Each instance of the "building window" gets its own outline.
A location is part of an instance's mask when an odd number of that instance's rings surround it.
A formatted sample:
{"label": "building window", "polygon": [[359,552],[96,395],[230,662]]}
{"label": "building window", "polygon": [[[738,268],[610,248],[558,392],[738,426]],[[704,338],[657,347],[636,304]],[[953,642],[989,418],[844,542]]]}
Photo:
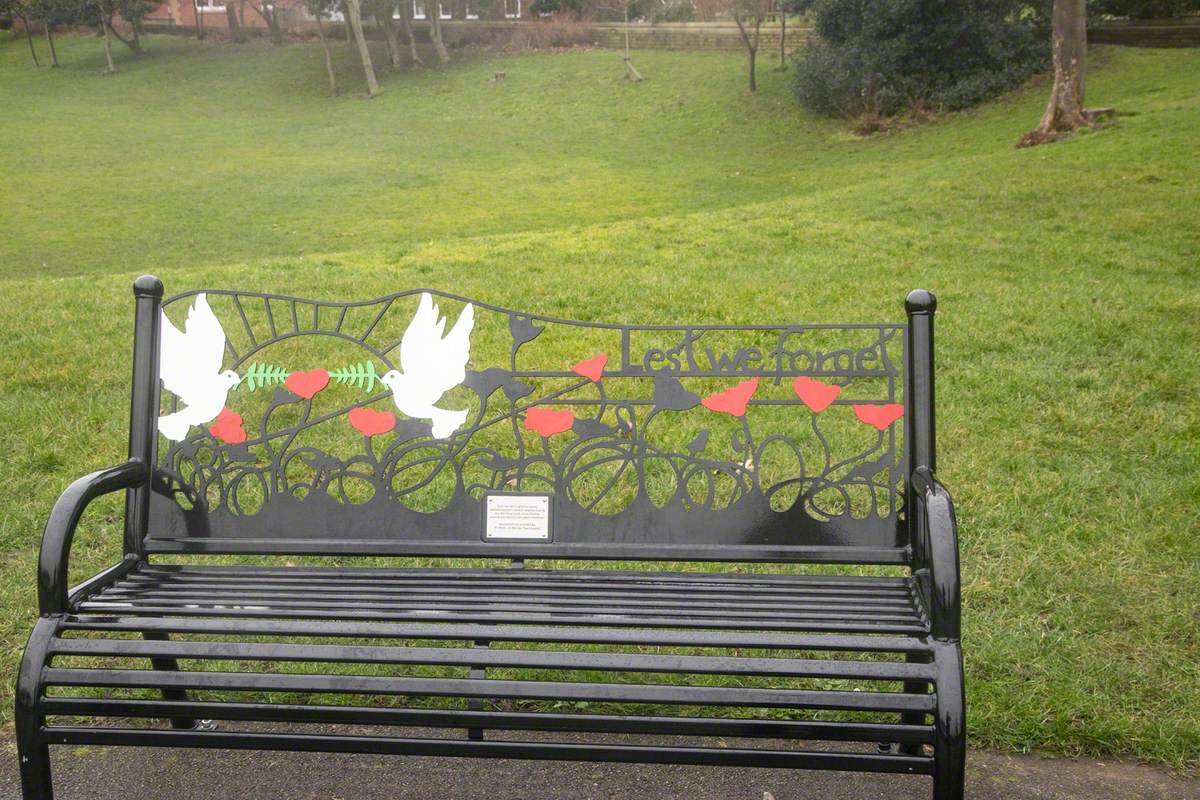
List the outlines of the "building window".
{"label": "building window", "polygon": [[[422,20],[427,19],[424,0],[413,0],[413,19],[418,19]],[[439,3],[438,6],[440,19],[448,20],[452,18],[452,14],[446,5]]]}
{"label": "building window", "polygon": [[[339,9],[327,9],[322,15],[322,20],[326,20],[339,23],[344,22],[345,18],[343,12]],[[306,5],[302,7],[303,17],[307,20],[316,21],[316,16]]]}
{"label": "building window", "polygon": [[226,11],[224,2],[218,2],[218,0],[194,0],[197,9],[202,13],[214,13],[218,12],[223,13]]}
{"label": "building window", "polygon": [[505,17],[509,19],[521,18],[522,4],[522,0],[504,0],[505,6]]}

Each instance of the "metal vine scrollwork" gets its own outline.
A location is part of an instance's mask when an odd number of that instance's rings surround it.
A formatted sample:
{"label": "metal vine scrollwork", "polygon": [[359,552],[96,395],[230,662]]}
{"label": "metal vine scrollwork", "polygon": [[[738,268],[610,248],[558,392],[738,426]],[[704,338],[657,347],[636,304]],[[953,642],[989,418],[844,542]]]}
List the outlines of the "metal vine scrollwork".
{"label": "metal vine scrollwork", "polygon": [[[254,293],[210,292],[182,294],[163,305],[169,317],[190,304],[188,322],[172,335],[191,337],[210,301],[225,337],[221,367],[237,381],[217,416],[160,447],[159,490],[191,515],[260,520],[265,531],[276,509],[286,509],[292,534],[330,535],[323,511],[335,506],[364,508],[384,522],[399,509],[428,516],[476,508],[485,492],[552,492],[566,514],[668,519],[678,533],[694,518],[751,511],[756,520],[780,516],[779,534],[853,519],[893,525],[903,506],[901,325],[691,326],[624,326],[574,322],[525,314],[444,294],[407,292],[364,303],[336,303]],[[441,406],[430,405],[433,420],[402,414],[399,388],[421,355],[413,352],[417,319],[432,312],[435,346],[470,336],[469,360]],[[340,348],[336,363],[307,360],[298,343],[318,337]],[[449,333],[431,298],[461,310]],[[180,397],[164,390],[164,415],[181,409]],[[462,413],[462,421],[438,422],[438,414]],[[455,374],[452,358],[436,367]]]}

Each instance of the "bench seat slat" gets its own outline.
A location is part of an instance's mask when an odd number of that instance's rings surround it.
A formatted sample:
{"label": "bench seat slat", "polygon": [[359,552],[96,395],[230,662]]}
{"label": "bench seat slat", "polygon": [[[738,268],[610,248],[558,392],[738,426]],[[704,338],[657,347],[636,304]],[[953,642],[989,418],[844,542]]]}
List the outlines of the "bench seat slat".
{"label": "bench seat slat", "polygon": [[50,744],[155,746],[413,755],[424,755],[680,764],[708,766],[740,766],[882,772],[908,774],[932,774],[933,758],[893,754],[765,750],[731,748],[669,747],[484,740],[421,739],[305,734],[273,734],[249,732],[208,732],[71,727],[45,727],[42,734]]}
{"label": "bench seat slat", "polygon": [[[754,562],[908,566],[912,562],[909,548],[901,546],[777,545],[642,545],[618,551],[612,543],[592,544],[526,544],[505,542],[503,556],[513,558],[571,560],[603,560],[618,557],[643,561]],[[277,538],[224,537],[159,538],[151,536],[144,541],[146,552],[151,554],[333,556],[453,558],[497,558],[495,543],[383,539]]]}
{"label": "bench seat slat", "polygon": [[199,598],[277,600],[289,600],[299,596],[312,600],[337,602],[350,600],[361,603],[407,602],[412,603],[462,603],[466,601],[477,601],[495,605],[515,601],[535,602],[564,607],[578,606],[687,608],[692,609],[736,609],[762,611],[784,611],[806,609],[868,613],[899,613],[916,611],[911,598],[881,599],[816,598],[799,598],[789,601],[757,602],[719,596],[692,599],[667,595],[640,598],[628,592],[611,595],[590,594],[585,597],[545,593],[500,592],[486,591],[432,594],[413,591],[380,593],[366,590],[337,592],[333,590],[311,589],[284,591],[230,587],[175,587],[143,589],[116,587],[90,598],[117,601],[190,599]]}
{"label": "bench seat slat", "polygon": [[375,611],[413,612],[417,611],[522,612],[599,615],[610,614],[689,618],[715,617],[722,619],[786,619],[801,620],[860,619],[882,622],[914,622],[920,619],[915,609],[869,608],[837,605],[803,604],[747,610],[736,605],[617,602],[598,604],[594,602],[572,603],[561,601],[525,602],[496,602],[481,596],[477,602],[426,601],[413,597],[331,599],[318,596],[305,598],[303,593],[257,595],[232,591],[217,593],[201,592],[179,595],[168,593],[129,594],[106,592],[88,601],[93,608],[104,603],[116,605],[137,604],[170,607],[205,606],[264,607],[284,609],[361,609],[365,607]]}
{"label": "bench seat slat", "polygon": [[49,651],[55,655],[247,660],[389,664],[407,664],[675,673],[730,674],[766,676],[860,679],[895,681],[930,681],[935,677],[932,665],[891,662],[669,655],[532,650],[426,647],[398,647],[196,641],[163,641],[80,639],[55,639]]}
{"label": "bench seat slat", "polygon": [[529,624],[513,625],[444,624],[432,621],[421,623],[398,623],[339,620],[304,620],[239,617],[177,618],[74,614],[63,618],[63,630],[115,632],[271,636],[384,638],[473,641],[477,640],[646,646],[806,650],[819,651],[884,652],[929,655],[933,647],[927,639],[914,637],[834,634],[803,634],[754,631],[723,631],[554,626]]}
{"label": "bench seat slat", "polygon": [[636,702],[681,705],[716,705],[886,712],[933,712],[935,699],[933,695],[866,691],[860,692],[811,690],[547,681],[437,678],[191,671],[72,669],[47,667],[42,675],[47,686],[201,690],[334,693],[355,693],[381,695],[604,702]]}
{"label": "bench seat slat", "polygon": [[270,577],[236,578],[205,578],[186,576],[163,578],[135,575],[111,585],[110,591],[131,592],[247,591],[260,592],[286,592],[301,589],[307,593],[392,595],[444,597],[475,596],[504,596],[576,598],[626,598],[633,596],[657,599],[666,598],[691,601],[734,600],[747,605],[761,605],[808,601],[873,605],[911,604],[911,591],[906,587],[872,589],[863,587],[850,588],[818,587],[785,590],[776,588],[739,587],[723,584],[712,587],[670,586],[613,583],[610,587],[602,583],[592,584],[492,582],[401,582]]}
{"label": "bench seat slat", "polygon": [[380,581],[400,580],[419,583],[469,584],[473,582],[532,583],[557,585],[591,583],[600,586],[660,585],[665,586],[726,584],[736,586],[784,588],[840,587],[908,589],[908,578],[892,576],[877,576],[683,571],[675,572],[605,569],[514,569],[510,568],[474,569],[358,567],[312,567],[160,564],[154,563],[141,566],[136,574],[143,576],[196,577],[206,579],[221,577],[273,577],[277,578]]}
{"label": "bench seat slat", "polygon": [[920,744],[933,742],[932,726],[888,723],[803,720],[708,718],[677,716],[606,715],[581,713],[534,713],[281,703],[238,703],[73,697],[48,697],[42,704],[47,714],[80,717],[183,718],[215,720],[459,728],[467,726],[492,729],[766,738],[867,742],[887,741]]}
{"label": "bench seat slat", "polygon": [[367,621],[415,621],[497,624],[555,624],[727,629],[731,630],[839,632],[860,633],[891,633],[923,635],[927,632],[925,624],[883,621],[877,622],[869,618],[858,620],[821,617],[814,619],[782,619],[766,616],[756,619],[732,619],[724,615],[681,617],[624,615],[615,613],[593,614],[541,614],[517,611],[493,612],[412,611],[328,610],[229,604],[222,607],[198,607],[95,602],[85,601],[78,606],[84,612],[155,616],[175,615],[320,619],[334,617]]}

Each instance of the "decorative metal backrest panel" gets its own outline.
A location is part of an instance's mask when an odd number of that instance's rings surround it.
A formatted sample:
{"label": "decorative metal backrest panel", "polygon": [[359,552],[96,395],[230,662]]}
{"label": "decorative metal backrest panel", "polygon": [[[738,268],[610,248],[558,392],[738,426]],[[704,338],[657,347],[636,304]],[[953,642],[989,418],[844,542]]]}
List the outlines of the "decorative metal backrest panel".
{"label": "decorative metal backrest panel", "polygon": [[[159,456],[148,549],[254,552],[457,554],[711,558],[730,547],[773,559],[819,547],[902,548],[904,534],[903,324],[752,326],[698,325],[614,325],[574,322],[520,313],[446,294],[414,290],[363,303],[318,302],[277,295],[212,291],[179,295],[163,303]],[[547,534],[485,534],[488,497],[531,494],[551,510]]]}

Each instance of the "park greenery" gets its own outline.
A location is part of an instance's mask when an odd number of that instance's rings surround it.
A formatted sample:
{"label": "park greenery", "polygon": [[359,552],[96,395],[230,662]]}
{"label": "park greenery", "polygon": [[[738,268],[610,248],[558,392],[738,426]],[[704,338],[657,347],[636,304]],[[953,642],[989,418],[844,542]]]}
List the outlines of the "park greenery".
{"label": "park greenery", "polygon": [[[1086,30],[1088,18],[1182,16],[1200,11],[1200,0],[1083,0],[685,0],[531,0],[522,26],[498,35],[517,49],[540,49],[591,44],[581,22],[594,21],[653,22],[727,19],[735,23],[745,48],[749,91],[756,91],[758,58],[764,23],[777,24],[780,67],[787,61],[787,18],[798,15],[812,28],[811,42],[795,56],[795,93],[800,103],[816,113],[860,119],[860,131],[886,127],[885,119],[964,109],[1011,90],[1050,60],[1054,76],[1050,101],[1040,124],[1021,139],[1022,147],[1052,141],[1110,116],[1114,109],[1085,109],[1082,75],[1086,69]],[[325,21],[338,19],[346,40],[357,48],[368,98],[382,91],[368,40],[368,24],[373,22],[384,42],[385,64],[394,69],[424,67],[413,24],[414,4],[409,0],[295,0],[313,21],[322,47],[331,96],[339,92]],[[71,26],[92,26],[104,35],[107,72],[115,72],[111,40],[118,39],[139,54],[145,17],[157,4],[152,0],[0,0],[0,18],[20,22],[35,66],[41,66],[33,34],[36,26],[44,33],[51,66],[59,66],[53,38],[56,29]],[[227,35],[240,44],[248,41],[247,7],[262,21],[273,44],[282,45],[289,31],[282,4],[256,0],[231,0],[225,6]],[[429,42],[440,66],[452,60],[439,13],[427,15]],[[470,11],[479,19],[505,19],[507,0],[472,0]],[[625,77],[635,83],[645,78],[634,66],[627,27],[623,58]],[[450,0],[445,6],[453,19],[467,19],[467,0]],[[207,37],[197,0],[192,0],[196,39]],[[498,42],[494,31],[479,41]]]}
{"label": "park greenery", "polygon": [[1025,8],[1019,1],[963,0],[948,3],[937,0],[794,0],[797,10],[806,13],[817,39],[798,55],[795,88],[800,102],[817,113],[844,116],[893,116],[912,110],[959,110],[996,96],[1021,84],[1049,60],[1046,37],[1038,35],[1031,15],[1024,15]]}
{"label": "park greenery", "polygon": [[1174,18],[1200,13],[1200,0],[1091,0],[1089,11],[1094,15],[1121,18],[1141,19]]}
{"label": "park greenery", "polygon": [[[1194,158],[1200,107],[1196,52],[1104,49],[1089,59],[1088,96],[1122,111],[1114,122],[1042,148],[1012,148],[1046,105],[1047,83],[1036,82],[993,102],[885,136],[863,137],[795,105],[789,73],[762,69],[757,93],[746,93],[741,53],[638,52],[644,82],[629,82],[609,52],[580,51],[510,55],[461,50],[443,69],[380,71],[377,100],[327,96],[325,84],[362,85],[363,53],[357,43],[212,45],[178,37],[140,36],[145,56],[94,37],[60,35],[54,42],[60,69],[33,69],[23,35],[0,35],[0,90],[6,99],[0,155],[0,278],[3,282],[0,425],[0,519],[0,716],[10,712],[13,672],[36,608],[34,578],[40,528],[55,497],[72,478],[125,457],[133,276],[157,272],[171,291],[210,285],[354,300],[421,285],[450,290],[510,307],[587,320],[736,322],[897,320],[905,291],[923,285],[939,293],[939,470],[960,506],[970,736],[975,744],[1072,753],[1122,753],[1184,769],[1200,769],[1200,533],[1193,510],[1200,501],[1200,364],[1193,345],[1200,322],[1200,163]],[[118,560],[121,507],[108,499],[90,511],[76,541],[71,574],[80,579]],[[372,63],[390,63],[387,40],[364,42]]]}

